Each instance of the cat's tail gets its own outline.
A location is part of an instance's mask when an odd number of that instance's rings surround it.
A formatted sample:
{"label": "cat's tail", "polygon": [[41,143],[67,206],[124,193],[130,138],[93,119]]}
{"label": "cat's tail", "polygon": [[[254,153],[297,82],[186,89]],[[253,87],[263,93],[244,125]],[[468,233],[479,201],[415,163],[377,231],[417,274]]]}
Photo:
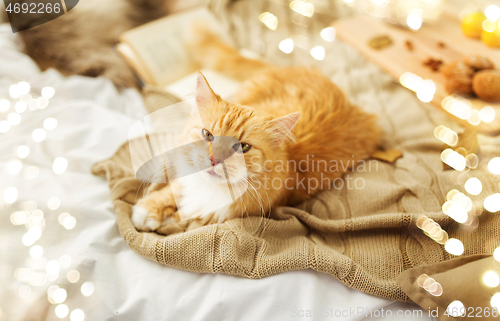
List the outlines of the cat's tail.
{"label": "cat's tail", "polygon": [[256,73],[271,66],[260,60],[250,59],[241,55],[238,50],[230,46],[220,39],[220,37],[214,33],[202,22],[198,22],[193,24],[186,40],[186,44],[191,51],[192,55],[201,68],[205,68],[215,70],[220,72],[231,78],[242,81],[252,77]]}

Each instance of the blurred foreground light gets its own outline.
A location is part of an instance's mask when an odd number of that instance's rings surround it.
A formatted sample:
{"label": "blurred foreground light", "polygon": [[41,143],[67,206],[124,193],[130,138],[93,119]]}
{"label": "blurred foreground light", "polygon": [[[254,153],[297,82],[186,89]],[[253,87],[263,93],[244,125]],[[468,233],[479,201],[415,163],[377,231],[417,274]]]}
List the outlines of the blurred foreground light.
{"label": "blurred foreground light", "polygon": [[38,97],[40,98],[37,98],[37,104],[39,109],[44,109],[48,106],[49,102],[46,98],[42,97]]}
{"label": "blurred foreground light", "polygon": [[490,303],[492,307],[498,309],[496,310],[500,311],[500,291],[499,293],[495,293],[492,297]]}
{"label": "blurred foreground light", "polygon": [[37,245],[36,245],[30,248],[30,256],[35,259],[41,258],[44,252],[43,248],[41,246]]}
{"label": "blurred foreground light", "polygon": [[25,145],[22,145],[18,147],[16,152],[17,152],[18,157],[22,159],[26,158],[29,155],[30,151],[29,147]]}
{"label": "blurred foreground light", "polygon": [[488,162],[488,170],[492,173],[496,175],[499,175],[500,173],[500,157],[495,157]]}
{"label": "blurred foreground light", "polygon": [[494,259],[499,262],[500,262],[500,247],[498,247],[494,250],[493,255]]}
{"label": "blurred foreground light", "polygon": [[464,187],[467,192],[472,195],[478,195],[481,193],[482,189],[482,185],[481,181],[477,178],[474,177],[467,180]]}
{"label": "blurred foreground light", "polygon": [[493,288],[497,287],[500,283],[500,279],[498,275],[495,271],[490,271],[492,270],[488,271],[487,271],[483,274],[482,279],[483,283],[487,286]]}
{"label": "blurred foreground light", "polygon": [[76,270],[72,270],[68,272],[67,277],[68,281],[71,283],[77,283],[80,278],[80,273]]}
{"label": "blurred foreground light", "polygon": [[417,97],[420,100],[427,103],[432,101],[434,97],[434,95],[436,91],[436,86],[435,84],[432,80],[428,79],[422,82],[416,91]]}
{"label": "blurred foreground light", "polygon": [[67,168],[68,164],[68,161],[63,157],[58,157],[54,160],[53,165],[53,171],[57,174],[61,174],[65,172]]}
{"label": "blurred foreground light", "polygon": [[17,90],[19,91],[20,95],[24,95],[29,93],[30,89],[31,89],[30,84],[24,81],[17,83]]}
{"label": "blurred foreground light", "polygon": [[483,21],[482,26],[484,30],[490,33],[494,32],[496,28],[496,24],[495,22],[488,19]]}
{"label": "blurred foreground light", "polygon": [[420,85],[423,83],[423,79],[419,76],[410,72],[405,72],[407,73],[403,73],[400,77],[400,81],[401,85],[415,92],[419,89]]}
{"label": "blurred foreground light", "polygon": [[492,122],[495,118],[495,112],[494,108],[490,106],[485,106],[487,107],[482,108],[479,113],[480,118],[483,122],[488,123]]}
{"label": "blurred foreground light", "polygon": [[56,197],[50,197],[47,202],[47,206],[52,210],[56,210],[60,207],[60,203],[61,203],[60,199]]}
{"label": "blurred foreground light", "polygon": [[62,288],[58,288],[57,291],[56,289],[52,295],[52,297],[55,303],[62,303],[66,300],[67,296],[67,292],[66,290]]}
{"label": "blurred foreground light", "polygon": [[17,188],[13,187],[7,187],[4,191],[4,199],[7,204],[12,204],[17,201],[18,196],[18,192]]}
{"label": "blurred foreground light", "polygon": [[82,283],[81,289],[81,293],[85,296],[87,297],[92,295],[94,292],[94,285],[92,282],[88,281],[83,284]]}
{"label": "blurred foreground light", "polygon": [[84,311],[80,309],[76,309],[72,311],[70,315],[70,321],[84,321],[85,317]]}
{"label": "blurred foreground light", "polygon": [[463,243],[459,240],[458,239],[450,238],[445,244],[445,250],[449,253],[453,255],[458,256],[462,255],[464,251],[464,247]]}
{"label": "blurred foreground light", "polygon": [[63,304],[59,304],[55,309],[55,313],[58,318],[65,318],[69,313],[69,309],[67,305]]}
{"label": "blurred foreground light", "polygon": [[461,301],[455,300],[448,305],[446,313],[451,316],[455,317],[459,317],[465,315],[466,310],[465,307]]}
{"label": "blurred foreground light", "polygon": [[10,113],[7,117],[7,119],[10,124],[10,125],[14,126],[18,125],[21,121],[22,116],[18,114],[13,112],[14,113]]}
{"label": "blurred foreground light", "polygon": [[311,18],[314,14],[314,4],[310,2],[302,1],[304,0],[294,0],[290,2],[290,8],[294,11],[302,15]]}
{"label": "blurred foreground light", "polygon": [[291,53],[294,49],[294,43],[292,39],[288,38],[283,40],[279,43],[279,49],[283,52],[287,54]]}
{"label": "blurred foreground light", "polygon": [[456,146],[458,143],[458,136],[456,132],[448,128],[443,125],[438,125],[434,130],[434,136],[438,139],[452,147]]}
{"label": "blurred foreground light", "polygon": [[23,225],[27,223],[30,217],[30,213],[26,211],[17,211],[10,214],[10,220],[12,224],[17,226],[19,225]]}
{"label": "blurred foreground light", "polygon": [[22,163],[18,160],[14,160],[10,161],[7,167],[7,170],[10,174],[15,175],[19,173],[22,169]]}
{"label": "blurred foreground light", "polygon": [[416,31],[420,29],[422,25],[422,17],[417,13],[413,13],[409,15],[408,16],[406,21],[408,26],[411,30]]}
{"label": "blurred foreground light", "polygon": [[21,90],[17,84],[13,85],[12,84],[9,88],[9,94],[13,99],[17,99],[22,95]]}
{"label": "blurred foreground light", "polygon": [[39,173],[39,168],[36,166],[29,166],[24,170],[23,174],[26,180],[27,179],[33,179],[37,177]]}
{"label": "blurred foreground light", "polygon": [[320,33],[321,38],[328,42],[332,42],[335,40],[336,36],[336,32],[335,28],[331,27],[326,27],[328,28],[323,29]]}
{"label": "blurred foreground light", "polygon": [[42,231],[40,227],[32,227],[23,235],[22,239],[22,243],[26,246],[30,246],[34,244],[41,236],[42,235]]}
{"label": "blurred foreground light", "polygon": [[48,87],[44,87],[41,91],[41,94],[43,98],[47,99],[51,99],[55,94],[55,89],[53,87],[47,86]]}
{"label": "blurred foreground light", "polygon": [[441,154],[441,158],[443,162],[451,167],[456,170],[461,171],[465,169],[466,165],[466,161],[464,157],[457,152],[454,151],[450,149],[445,149]]}
{"label": "blurred foreground light", "polygon": [[59,258],[60,267],[61,266],[63,268],[68,268],[71,264],[71,257],[68,255],[64,255]]}
{"label": "blurred foreground light", "polygon": [[259,15],[260,22],[261,21],[267,27],[272,30],[276,30],[278,25],[278,21],[277,17],[273,14],[269,12],[265,12]]}
{"label": "blurred foreground light", "polygon": [[23,102],[18,102],[16,103],[14,108],[16,112],[20,114],[26,111],[27,109],[27,104]]}
{"label": "blurred foreground light", "polygon": [[65,218],[62,225],[68,230],[69,230],[73,229],[76,225],[76,220],[73,216],[69,216]]}
{"label": "blurred foreground light", "polygon": [[500,211],[500,193],[495,193],[495,194],[488,196],[484,201],[483,205],[486,210],[492,213],[494,213]]}
{"label": "blurred foreground light", "polygon": [[321,61],[324,60],[325,56],[325,50],[323,46],[317,46],[313,48],[310,51],[311,56],[317,60]]}
{"label": "blurred foreground light", "polygon": [[11,125],[9,121],[5,120],[1,120],[3,121],[0,121],[0,133],[6,133],[11,129]]}
{"label": "blurred foreground light", "polygon": [[484,10],[486,18],[492,21],[496,21],[499,19],[500,15],[500,7],[499,7],[496,5],[491,5],[487,7],[486,6],[485,12]]}
{"label": "blurred foreground light", "polygon": [[54,117],[49,117],[44,120],[43,125],[44,128],[49,131],[55,129],[57,127],[58,123],[57,119],[53,118]]}
{"label": "blurred foreground light", "polygon": [[44,140],[46,138],[47,134],[45,130],[41,128],[38,128],[34,130],[32,134],[32,137],[35,142],[40,142]]}
{"label": "blurred foreground light", "polygon": [[20,287],[19,287],[18,291],[18,295],[22,298],[28,298],[30,296],[31,292],[31,288],[29,286],[25,285],[24,285]]}
{"label": "blurred foreground light", "polygon": [[1,113],[8,111],[9,107],[10,109],[10,105],[11,105],[9,100],[5,99],[0,99],[0,112],[3,112]]}

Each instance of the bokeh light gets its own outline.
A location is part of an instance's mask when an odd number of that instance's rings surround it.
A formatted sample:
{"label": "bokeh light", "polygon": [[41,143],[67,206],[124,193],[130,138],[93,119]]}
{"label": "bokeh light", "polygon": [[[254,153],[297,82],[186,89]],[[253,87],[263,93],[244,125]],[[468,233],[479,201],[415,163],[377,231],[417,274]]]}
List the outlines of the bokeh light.
{"label": "bokeh light", "polygon": [[313,47],[310,51],[311,56],[315,59],[320,61],[324,60],[325,56],[325,50],[323,46],[315,46],[317,47]]}
{"label": "bokeh light", "polygon": [[35,142],[40,142],[44,140],[46,138],[47,134],[45,130],[41,128],[38,128],[34,130],[32,134],[32,137]]}
{"label": "bokeh light", "polygon": [[445,244],[445,250],[449,253],[453,255],[458,256],[462,255],[464,251],[464,247],[463,243],[459,240],[454,238],[450,238]]}
{"label": "bokeh light", "polygon": [[499,175],[500,173],[500,157],[495,157],[488,162],[488,170],[492,173],[496,175]]}
{"label": "bokeh light", "polygon": [[495,194],[488,196],[484,201],[483,205],[486,210],[492,213],[494,213],[500,211],[500,193],[495,193]]}
{"label": "bokeh light", "polygon": [[406,21],[408,26],[411,30],[416,31],[420,29],[422,25],[422,17],[417,13],[413,13],[409,15],[408,16]]}
{"label": "bokeh light", "polygon": [[69,313],[69,309],[67,305],[63,304],[60,304],[56,306],[55,311],[56,316],[61,319],[66,317]]}
{"label": "bokeh light", "polygon": [[49,209],[53,210],[57,210],[60,206],[61,202],[59,198],[55,197],[50,197],[47,202],[47,205]]}
{"label": "bokeh light", "polygon": [[474,195],[478,195],[481,193],[482,189],[482,185],[481,181],[477,178],[473,177],[467,180],[464,186],[465,189],[469,194]]}
{"label": "bokeh light", "polygon": [[483,274],[482,279],[483,283],[487,286],[493,288],[497,287],[500,283],[500,279],[497,273],[491,270],[487,271]]}
{"label": "bokeh light", "polygon": [[30,152],[30,148],[29,147],[25,145],[22,145],[18,147],[16,151],[19,158],[23,159],[27,157],[28,156]]}
{"label": "bokeh light", "polygon": [[335,28],[331,27],[326,27],[328,28],[324,28],[320,33],[321,38],[328,42],[332,42],[335,40],[336,36],[336,32]]}
{"label": "bokeh light", "polygon": [[1,121],[0,122],[0,133],[7,133],[11,128],[11,123],[10,125],[9,121],[3,120]]}
{"label": "bokeh light", "polygon": [[490,106],[486,106],[481,109],[479,113],[480,117],[483,122],[488,123],[492,122],[495,118],[495,112],[494,108]]}
{"label": "bokeh light", "polygon": [[54,160],[53,165],[53,171],[57,174],[61,174],[65,172],[67,168],[68,164],[68,161],[63,157],[58,157]]}
{"label": "bokeh light", "polygon": [[9,100],[5,99],[0,99],[0,112],[3,112],[1,113],[8,111],[8,108],[9,110],[11,104]]}
{"label": "bokeh light", "polygon": [[15,175],[19,173],[22,169],[22,163],[18,160],[13,160],[9,162],[7,166],[7,170],[11,175]]}
{"label": "bokeh light", "polygon": [[55,89],[52,87],[48,86],[43,88],[42,87],[41,93],[42,97],[46,99],[51,99],[55,94]]}
{"label": "bokeh light", "polygon": [[76,309],[72,311],[70,315],[70,321],[84,321],[85,317],[84,311],[80,309]]}
{"label": "bokeh light", "polygon": [[294,49],[294,43],[292,39],[290,38],[282,40],[279,44],[279,49],[283,52],[287,54],[291,53]]}
{"label": "bokeh light", "polygon": [[94,292],[94,285],[92,282],[88,281],[84,283],[83,283],[81,287],[81,292],[84,296],[88,297],[92,295]]}
{"label": "bokeh light", "polygon": [[39,245],[35,245],[30,248],[30,256],[35,259],[41,258],[42,257],[44,252],[43,248]]}
{"label": "bokeh light", "polygon": [[18,196],[18,192],[17,188],[10,186],[12,187],[7,187],[4,191],[4,199],[7,204],[12,204],[17,201]]}
{"label": "bokeh light", "polygon": [[80,273],[76,270],[72,270],[68,272],[67,277],[67,278],[70,283],[75,283],[79,281],[80,277]]}
{"label": "bokeh light", "polygon": [[58,123],[57,119],[56,119],[52,117],[48,117],[50,118],[46,118],[43,123],[43,127],[48,131],[55,129],[57,127]]}
{"label": "bokeh light", "polygon": [[260,22],[261,21],[267,27],[272,30],[276,30],[278,26],[278,21],[277,17],[273,14],[269,12],[265,12],[259,15]]}
{"label": "bokeh light", "polygon": [[455,300],[448,305],[446,312],[449,316],[450,315],[454,317],[459,317],[465,315],[465,311],[466,313],[465,307],[461,301],[457,300]]}

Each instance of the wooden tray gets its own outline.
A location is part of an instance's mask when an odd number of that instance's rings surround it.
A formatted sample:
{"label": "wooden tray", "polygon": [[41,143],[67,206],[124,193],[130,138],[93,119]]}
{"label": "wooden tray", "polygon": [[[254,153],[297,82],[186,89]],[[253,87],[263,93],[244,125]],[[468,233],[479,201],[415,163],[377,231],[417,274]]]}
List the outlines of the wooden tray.
{"label": "wooden tray", "polygon": [[[437,24],[431,25],[424,24],[418,32],[413,32],[407,29],[386,23],[376,18],[363,14],[346,19],[342,19],[334,23],[339,39],[353,46],[369,59],[377,64],[397,81],[404,72],[411,72],[418,75],[424,79],[432,79],[436,85],[436,91],[432,103],[444,111],[441,105],[442,100],[449,95],[444,86],[444,76],[439,72],[435,72],[422,64],[429,58],[440,59],[445,63],[459,60],[470,54],[481,54],[491,59],[500,70],[500,49],[493,49],[488,47],[480,41],[465,37],[462,33],[460,24],[456,16],[445,11]],[[489,135],[500,135],[500,103],[485,102],[479,99],[470,99],[473,109],[480,109],[486,106],[491,106],[495,109],[496,117],[490,124],[482,122],[478,125],[474,126],[466,121],[451,114],[449,115],[465,126],[470,127],[476,127],[479,132]],[[393,41],[392,45],[384,49],[376,50],[369,46],[369,41],[379,35],[388,35]],[[409,51],[404,44],[409,40],[413,45],[413,50]],[[441,47],[438,43],[445,43],[445,48]]]}

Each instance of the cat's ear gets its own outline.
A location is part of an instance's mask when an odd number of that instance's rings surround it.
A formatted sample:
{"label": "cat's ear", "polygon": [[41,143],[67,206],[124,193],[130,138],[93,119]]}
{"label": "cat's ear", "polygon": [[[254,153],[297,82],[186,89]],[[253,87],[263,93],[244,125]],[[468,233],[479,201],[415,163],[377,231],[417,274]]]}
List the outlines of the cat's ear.
{"label": "cat's ear", "polygon": [[202,108],[210,106],[217,102],[218,97],[212,90],[203,74],[200,72],[198,72],[196,92],[196,101],[198,108]]}
{"label": "cat's ear", "polygon": [[270,122],[273,135],[274,141],[278,146],[282,144],[293,128],[295,126],[301,115],[299,111],[291,114],[275,119]]}

